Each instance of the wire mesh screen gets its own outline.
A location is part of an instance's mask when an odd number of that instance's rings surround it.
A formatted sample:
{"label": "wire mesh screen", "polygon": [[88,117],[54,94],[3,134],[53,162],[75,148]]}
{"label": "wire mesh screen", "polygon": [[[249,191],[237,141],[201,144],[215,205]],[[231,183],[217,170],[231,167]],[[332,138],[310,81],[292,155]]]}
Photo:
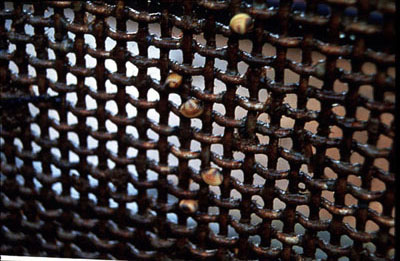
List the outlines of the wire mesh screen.
{"label": "wire mesh screen", "polygon": [[1,215],[0,254],[69,257],[166,260],[271,260],[313,259],[370,260],[394,259],[394,173],[393,160],[395,76],[394,1],[334,0],[312,1],[207,1],[65,1],[0,3],[1,163]]}

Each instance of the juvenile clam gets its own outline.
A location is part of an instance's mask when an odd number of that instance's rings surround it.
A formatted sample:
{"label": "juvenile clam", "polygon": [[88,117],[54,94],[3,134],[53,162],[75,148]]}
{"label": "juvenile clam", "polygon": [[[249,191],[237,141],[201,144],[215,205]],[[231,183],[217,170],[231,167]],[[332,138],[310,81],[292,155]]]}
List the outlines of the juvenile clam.
{"label": "juvenile clam", "polygon": [[176,73],[171,73],[171,74],[167,76],[165,83],[169,88],[177,88],[181,85],[182,81],[182,76]]}
{"label": "juvenile clam", "polygon": [[230,27],[235,33],[243,35],[244,34],[248,32],[252,27],[253,22],[251,17],[248,14],[244,13],[240,13],[233,16],[233,17],[230,21]]}
{"label": "juvenile clam", "polygon": [[316,74],[317,78],[322,79],[324,78],[326,71],[326,65],[325,61],[320,61],[312,67],[314,67],[315,76]]}
{"label": "juvenile clam", "polygon": [[223,175],[215,168],[211,168],[204,170],[201,174],[201,176],[204,182],[209,185],[214,186],[218,186],[221,184],[222,184],[223,179]]}
{"label": "juvenile clam", "polygon": [[198,99],[192,98],[191,98],[188,100],[180,106],[179,111],[182,115],[188,118],[193,118],[197,117],[203,113],[203,107],[201,103]]}
{"label": "juvenile clam", "polygon": [[195,213],[198,209],[198,202],[195,200],[187,199],[183,199],[179,202],[179,206],[182,211],[186,213]]}

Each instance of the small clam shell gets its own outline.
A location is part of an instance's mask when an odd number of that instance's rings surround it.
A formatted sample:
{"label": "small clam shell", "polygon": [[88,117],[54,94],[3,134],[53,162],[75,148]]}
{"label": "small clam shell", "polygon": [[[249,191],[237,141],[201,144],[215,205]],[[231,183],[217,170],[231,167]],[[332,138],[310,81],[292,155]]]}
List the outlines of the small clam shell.
{"label": "small clam shell", "polygon": [[188,199],[184,199],[179,202],[179,206],[182,210],[183,212],[188,213],[195,213],[198,209],[198,202],[195,200]]}
{"label": "small clam shell", "polygon": [[182,81],[182,76],[178,74],[174,73],[171,74],[167,76],[169,77],[166,78],[165,85],[166,85],[170,88],[177,88],[181,85]]}
{"label": "small clam shell", "polygon": [[188,118],[193,118],[197,117],[203,113],[203,106],[202,106],[200,101],[194,98],[192,98],[188,100],[180,106],[179,110],[182,115]]}
{"label": "small clam shell", "polygon": [[318,78],[323,79],[325,75],[326,71],[326,65],[324,61],[322,61],[314,65],[314,67],[315,73]]}
{"label": "small clam shell", "polygon": [[230,27],[235,33],[240,34],[242,35],[246,33],[251,29],[252,25],[252,19],[248,14],[244,13],[238,13],[240,14],[236,14],[231,20],[230,23]]}
{"label": "small clam shell", "polygon": [[223,175],[215,168],[211,168],[204,170],[201,174],[201,176],[203,180],[206,184],[214,186],[218,186],[222,183],[223,179]]}

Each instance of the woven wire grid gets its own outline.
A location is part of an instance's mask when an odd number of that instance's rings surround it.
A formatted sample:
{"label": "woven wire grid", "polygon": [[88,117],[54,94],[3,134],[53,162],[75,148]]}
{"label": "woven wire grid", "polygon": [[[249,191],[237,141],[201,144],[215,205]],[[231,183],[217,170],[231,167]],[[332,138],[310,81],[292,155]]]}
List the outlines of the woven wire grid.
{"label": "woven wire grid", "polygon": [[[394,33],[395,5],[394,1],[276,1],[198,1],[65,1],[0,3],[0,79],[2,106],[1,119],[1,210],[0,254],[99,258],[167,260],[296,259],[394,259],[394,178],[392,145],[394,137],[395,48]],[[253,18],[253,27],[244,35],[235,34],[229,27],[230,18],[239,13],[247,13]],[[202,102],[203,113],[194,119],[187,119],[178,107],[192,97]],[[210,167],[217,168],[224,177],[220,186],[208,186],[199,174]],[[172,71],[183,77],[181,86],[174,90],[163,84]],[[198,210],[190,214],[178,207],[182,199],[194,199],[198,204]],[[32,100],[31,97],[57,97]]]}

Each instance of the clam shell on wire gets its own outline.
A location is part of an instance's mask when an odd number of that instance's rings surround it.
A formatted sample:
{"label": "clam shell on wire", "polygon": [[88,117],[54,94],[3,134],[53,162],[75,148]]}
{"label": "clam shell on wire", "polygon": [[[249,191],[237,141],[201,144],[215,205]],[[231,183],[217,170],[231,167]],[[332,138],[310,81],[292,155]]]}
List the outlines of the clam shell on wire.
{"label": "clam shell on wire", "polygon": [[207,184],[213,186],[218,186],[221,184],[222,184],[223,179],[223,175],[215,168],[210,168],[208,169],[207,169],[202,172],[201,173],[202,180]]}
{"label": "clam shell on wire", "polygon": [[165,85],[166,85],[170,88],[175,89],[173,88],[178,88],[182,83],[182,76],[176,73],[172,73],[166,78]]}
{"label": "clam shell on wire", "polygon": [[179,111],[182,115],[188,118],[194,118],[200,116],[203,112],[203,107],[201,103],[198,99],[192,98],[188,100],[180,106]]}
{"label": "clam shell on wire", "polygon": [[253,22],[251,17],[248,14],[244,13],[238,13],[240,14],[236,14],[230,21],[229,27],[236,33],[242,35],[247,33],[252,27]]}
{"label": "clam shell on wire", "polygon": [[179,202],[179,206],[182,211],[186,213],[195,213],[198,209],[198,202],[195,200],[187,199],[183,199]]}

